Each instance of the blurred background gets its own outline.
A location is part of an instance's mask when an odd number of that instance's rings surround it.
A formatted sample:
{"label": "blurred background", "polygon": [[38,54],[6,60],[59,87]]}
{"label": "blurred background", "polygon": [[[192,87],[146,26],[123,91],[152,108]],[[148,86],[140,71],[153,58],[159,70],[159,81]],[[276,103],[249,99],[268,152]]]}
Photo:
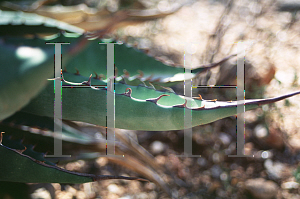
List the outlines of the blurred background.
{"label": "blurred background", "polygon": [[[1,9],[35,13],[65,22],[105,37],[113,37],[146,51],[151,55],[165,61],[183,66],[185,53],[192,54],[192,68],[200,65],[218,61],[231,54],[237,53],[236,42],[242,42],[246,45],[245,68],[245,87],[246,99],[273,97],[300,89],[300,61],[299,46],[300,42],[299,1],[258,0],[206,0],[196,1],[166,0],[160,1],[150,0],[113,0],[107,1],[81,0],[43,1],[1,1]],[[135,181],[111,180],[78,185],[41,184],[30,184],[30,198],[56,198],[60,199],[75,198],[120,198],[124,199],[145,198],[300,198],[298,163],[300,159],[300,110],[299,95],[289,99],[256,109],[245,113],[245,155],[254,155],[254,158],[229,158],[228,155],[236,154],[236,117],[225,118],[210,124],[193,128],[193,155],[202,155],[198,158],[180,158],[175,155],[183,155],[183,131],[151,132],[131,132],[120,130],[120,134],[130,135],[142,147],[152,155],[154,171],[153,175],[159,175],[162,179],[161,184]],[[92,162],[81,160],[62,165],[66,169],[80,172],[135,176],[143,175],[143,171],[122,167],[120,162],[101,156]],[[193,85],[236,85],[236,57],[193,80]],[[236,88],[193,88],[193,97],[200,95],[205,99],[236,100]],[[178,94],[183,94],[183,83],[173,88]],[[192,44],[185,52],[184,42]],[[4,185],[0,187],[0,192],[6,189]],[[162,186],[166,186],[168,191],[163,191]],[[15,185],[6,185],[11,188]]]}

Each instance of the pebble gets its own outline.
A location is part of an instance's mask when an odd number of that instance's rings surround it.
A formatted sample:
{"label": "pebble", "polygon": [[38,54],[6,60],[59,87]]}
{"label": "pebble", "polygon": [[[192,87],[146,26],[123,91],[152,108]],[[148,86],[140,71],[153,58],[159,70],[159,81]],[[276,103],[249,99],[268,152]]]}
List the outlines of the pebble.
{"label": "pebble", "polygon": [[281,184],[282,189],[297,189],[299,187],[299,183],[291,181],[289,182],[285,182]]}
{"label": "pebble", "polygon": [[222,172],[223,172],[220,166],[218,165],[213,165],[210,170],[211,170],[211,173],[212,177],[217,178],[219,178]]}
{"label": "pebble", "polygon": [[165,147],[165,146],[162,142],[158,141],[153,141],[155,142],[152,142],[150,146],[150,150],[154,153],[152,154],[159,154],[164,151]]}
{"label": "pebble", "polygon": [[205,158],[201,157],[197,159],[197,164],[203,167],[207,165],[207,160]]}
{"label": "pebble", "polygon": [[256,126],[254,130],[256,137],[261,138],[263,138],[267,136],[268,135],[268,131],[265,126],[264,126],[260,124]]}
{"label": "pebble", "polygon": [[275,182],[261,178],[257,178],[255,179],[250,179],[245,181],[245,189],[250,192],[251,195],[258,199],[270,199],[275,198],[276,195],[278,190],[279,189],[277,184]]}
{"label": "pebble", "polygon": [[145,189],[148,190],[152,191],[153,190],[156,188],[156,184],[154,183],[148,182],[150,183],[146,183],[145,185]]}
{"label": "pebble", "polygon": [[264,163],[264,167],[267,169],[267,173],[270,179],[281,179],[283,172],[286,168],[285,165],[279,162],[273,162],[271,159],[267,159]]}
{"label": "pebble", "polygon": [[219,136],[219,138],[224,145],[226,146],[230,144],[231,140],[231,138],[228,134],[224,133],[220,133]]}
{"label": "pebble", "polygon": [[291,145],[294,150],[300,150],[300,138],[299,138],[295,136],[294,135],[293,139],[289,139],[288,141],[290,145]]}
{"label": "pebble", "polygon": [[149,198],[147,194],[148,193],[142,192],[136,195],[136,199],[142,199]]}
{"label": "pebble", "polygon": [[119,198],[120,199],[133,199],[133,197],[128,195],[124,196]]}
{"label": "pebble", "polygon": [[42,199],[40,198],[45,199],[50,199],[52,198],[49,192],[49,191],[44,188],[40,188],[36,190],[35,191],[35,192],[31,194],[31,198],[34,199]]}
{"label": "pebble", "polygon": [[119,187],[115,184],[110,184],[107,188],[109,192],[116,194],[119,194],[121,191]]}
{"label": "pebble", "polygon": [[219,153],[215,152],[217,153],[213,153],[212,157],[212,161],[215,163],[219,163],[223,160],[223,156]]}

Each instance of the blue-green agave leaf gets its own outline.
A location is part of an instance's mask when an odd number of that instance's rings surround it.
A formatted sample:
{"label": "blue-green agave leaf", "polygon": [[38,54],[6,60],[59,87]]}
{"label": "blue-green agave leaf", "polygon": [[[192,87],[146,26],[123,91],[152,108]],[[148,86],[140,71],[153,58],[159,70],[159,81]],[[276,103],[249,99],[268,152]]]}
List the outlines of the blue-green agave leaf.
{"label": "blue-green agave leaf", "polygon": [[[106,44],[99,44],[100,40],[89,41],[83,36],[76,34],[57,34],[52,37],[48,37],[43,39],[35,38],[5,37],[0,44],[0,59],[2,66],[0,70],[0,120],[5,118],[11,115],[25,105],[44,88],[47,78],[53,78],[54,65],[53,64],[54,45],[46,45],[46,42],[50,43],[59,42],[68,42],[72,44],[68,45],[62,45],[63,57],[63,66],[71,73],[79,73],[84,76],[88,76],[92,73],[96,73],[96,77],[107,73],[106,66]],[[160,85],[166,86],[169,83],[183,81],[184,68],[170,67],[139,51],[133,48],[115,44],[115,61],[117,70],[121,71],[128,70],[123,75],[116,77],[116,82],[124,80],[127,84],[136,86],[143,84],[154,88],[158,90],[164,90]],[[197,72],[202,72],[218,64],[213,64],[207,67],[200,68],[188,78],[194,78]],[[107,80],[103,78],[102,85],[106,85]],[[74,52],[80,52],[74,57]],[[142,72],[137,76],[140,68]],[[134,75],[130,77],[129,72]],[[179,79],[173,78],[181,76]],[[68,61],[71,56],[73,57]]]}
{"label": "blue-green agave leaf", "polygon": [[[120,83],[115,83],[114,87],[115,99],[115,127],[123,129],[153,131],[176,130],[192,127],[205,124],[227,117],[237,114],[237,105],[245,106],[245,111],[259,107],[260,105],[273,103],[280,100],[299,94],[300,91],[274,98],[266,99],[261,99],[247,100],[239,102],[233,101],[228,102],[218,101],[204,100],[200,98],[188,98],[173,93],[157,91],[143,86],[131,86]],[[63,112],[62,117],[67,120],[82,121],[102,126],[106,126],[106,96],[107,92],[114,92],[104,88],[98,88],[88,85],[93,84],[101,84],[101,81],[94,79],[90,77],[89,81],[85,81],[81,84],[89,87],[74,87],[81,83],[72,83],[66,80],[72,80],[72,81],[83,78],[77,75],[64,73],[63,86],[72,86],[75,88],[63,88],[62,95],[62,108]],[[49,84],[45,90],[26,107],[22,111],[44,116],[53,117],[54,102],[53,85]],[[184,123],[184,117],[185,111],[191,111],[192,115],[192,123],[186,127]]]}
{"label": "blue-green agave leaf", "polygon": [[73,33],[84,34],[85,30],[58,20],[42,16],[32,13],[27,13],[20,11],[17,12],[13,11],[2,11],[1,9],[0,14],[0,35],[12,36],[13,35],[37,34],[41,33],[54,34],[58,33],[62,30]]}
{"label": "blue-green agave leaf", "polygon": [[[27,155],[23,154],[28,149],[26,148],[22,151],[14,149],[7,147],[2,144],[2,133],[1,135],[0,152],[0,156],[2,160],[0,166],[0,181],[20,182],[29,183],[78,183],[82,183],[91,182],[99,180],[116,179],[139,180],[147,181],[140,178],[119,176],[99,175],[88,174],[69,171],[61,168],[54,165],[47,164],[43,161],[38,160],[33,158],[29,156],[32,152]],[[37,156],[36,152],[34,155]]]}
{"label": "blue-green agave leaf", "polygon": [[53,46],[49,49],[50,46],[43,48],[39,47],[27,46],[18,46],[7,44],[0,43],[0,60],[1,64],[0,69],[0,120],[1,120],[11,115],[15,112],[20,109],[25,105],[35,96],[43,89],[47,82],[47,78],[51,77],[53,74]]}

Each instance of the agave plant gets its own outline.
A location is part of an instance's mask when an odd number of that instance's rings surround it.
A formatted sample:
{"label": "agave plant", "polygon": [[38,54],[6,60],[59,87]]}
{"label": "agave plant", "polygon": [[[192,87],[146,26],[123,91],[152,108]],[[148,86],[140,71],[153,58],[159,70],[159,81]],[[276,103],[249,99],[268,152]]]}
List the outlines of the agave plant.
{"label": "agave plant", "polygon": [[[62,89],[62,118],[64,122],[62,126],[63,139],[67,140],[75,145],[93,146],[100,143],[80,131],[72,121],[79,121],[105,127],[107,123],[107,97],[109,93],[114,95],[115,105],[115,128],[121,129],[151,131],[179,130],[209,123],[233,115],[237,114],[237,106],[245,106],[246,110],[254,109],[264,104],[269,104],[299,94],[300,92],[296,92],[271,99],[259,99],[245,100],[243,104],[233,101],[204,100],[201,96],[197,97],[180,96],[173,91],[170,86],[191,80],[199,74],[219,65],[236,55],[231,55],[215,63],[201,66],[193,70],[190,76],[184,75],[184,68],[177,66],[171,66],[154,57],[149,56],[144,52],[114,40],[92,39],[81,29],[66,25],[62,28],[74,33],[59,33],[49,37],[38,37],[30,38],[22,36],[2,36],[0,44],[0,58],[1,62],[0,73],[0,120],[5,124],[14,123],[19,118],[27,118],[29,123],[35,121],[46,124],[52,129],[54,113],[54,81],[61,81]],[[31,146],[9,138],[4,138],[1,132],[0,143],[0,155],[2,159],[0,166],[0,181],[40,183],[44,182],[73,183],[83,183],[106,179],[144,180],[136,177],[112,176],[103,176],[73,172],[63,169],[46,159],[43,154],[35,152]],[[53,54],[55,46],[44,43],[71,43],[62,47],[63,68],[59,80],[54,75]],[[107,76],[107,43],[114,43],[115,62],[113,82],[113,88],[107,84],[112,81]],[[36,18],[30,15],[18,15],[8,12],[2,12],[0,16],[10,21],[23,19],[27,22],[36,22]],[[145,177],[158,183],[168,193],[168,188],[164,186],[159,176],[153,177],[155,173],[151,169]],[[184,114],[187,109],[192,113],[192,123],[185,127]],[[130,150],[120,143],[117,150]],[[12,25],[6,24],[4,27],[9,29]],[[138,150],[134,150],[130,153],[138,153]],[[57,20],[53,22],[62,25]],[[143,158],[143,154],[138,157]],[[150,163],[149,159],[144,159]],[[152,168],[157,167],[152,164]],[[36,123],[28,126],[37,125]]]}

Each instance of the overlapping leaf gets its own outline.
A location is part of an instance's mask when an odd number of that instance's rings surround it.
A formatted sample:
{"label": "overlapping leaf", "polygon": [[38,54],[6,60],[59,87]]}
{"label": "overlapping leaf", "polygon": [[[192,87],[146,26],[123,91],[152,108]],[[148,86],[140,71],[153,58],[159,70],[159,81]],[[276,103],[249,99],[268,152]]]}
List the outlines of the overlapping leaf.
{"label": "overlapping leaf", "polygon": [[[257,107],[261,105],[272,103],[299,94],[300,92],[297,92],[275,98],[269,99],[246,100],[243,102],[225,102],[205,100],[198,98],[187,98],[174,93],[162,92],[142,86],[131,86],[117,82],[114,86],[115,98],[115,127],[123,129],[160,131],[169,130],[177,130],[205,124],[230,116],[237,114],[237,106],[245,106],[246,111]],[[106,94],[113,91],[106,88],[97,88],[92,86],[89,88],[63,88],[62,95],[62,99],[63,119],[69,120],[82,121],[102,126],[106,126]],[[53,117],[53,87],[50,83],[47,88],[24,109],[23,111],[49,117]],[[192,117],[192,124],[185,124],[184,119],[185,111],[191,111]],[[82,79],[82,77],[77,75],[65,73],[64,78],[70,80]],[[82,83],[82,85],[89,85],[91,81],[97,82],[98,80],[91,79]],[[63,85],[75,86],[76,83],[68,82]]]}
{"label": "overlapping leaf", "polygon": [[[47,182],[52,183],[56,182],[61,183],[82,183],[91,182],[99,180],[114,179],[142,180],[144,179],[131,177],[115,176],[96,175],[72,172],[53,165],[46,164],[29,156],[25,155],[21,152],[10,148],[0,144],[0,156],[2,160],[6,160],[1,162],[0,167],[0,180],[3,181],[33,183],[43,183]],[[1,138],[2,140],[2,133]]]}

